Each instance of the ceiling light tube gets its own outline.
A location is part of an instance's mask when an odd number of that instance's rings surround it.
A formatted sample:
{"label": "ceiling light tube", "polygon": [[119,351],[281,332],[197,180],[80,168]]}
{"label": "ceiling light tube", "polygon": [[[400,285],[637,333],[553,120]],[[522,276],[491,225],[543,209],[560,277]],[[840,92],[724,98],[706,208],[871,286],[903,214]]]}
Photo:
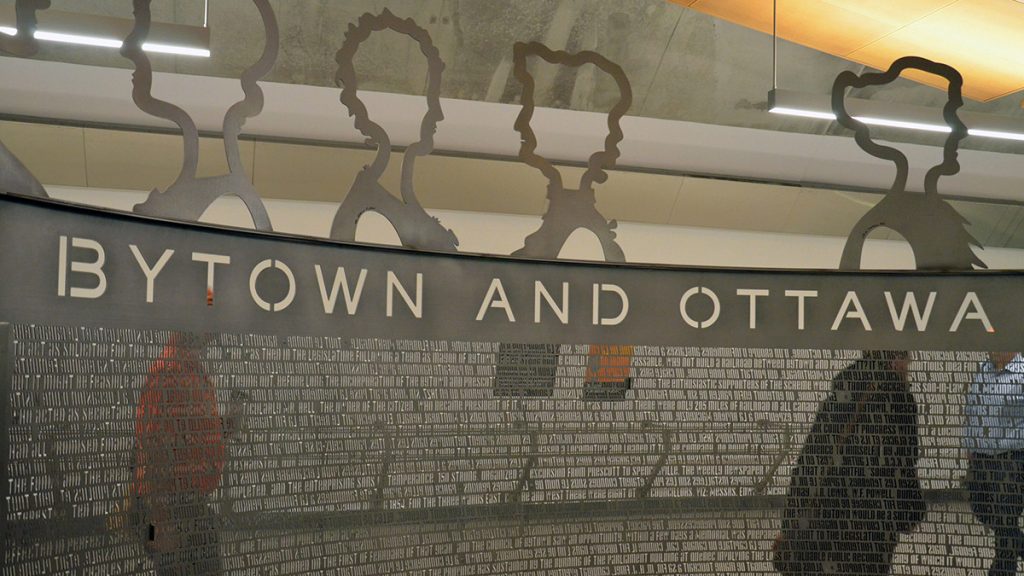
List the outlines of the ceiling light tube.
{"label": "ceiling light tube", "polygon": [[[48,10],[37,12],[39,25],[34,35],[38,40],[110,48],[121,48],[124,39],[134,29],[134,21],[130,19]],[[202,57],[211,57],[209,28],[169,23],[153,23],[142,49],[151,52]],[[15,6],[2,6],[0,10],[0,34],[17,35]]]}
{"label": "ceiling light tube", "polygon": [[830,112],[826,112],[811,110],[807,110],[795,108],[779,106],[774,106],[767,110],[771,113],[819,119],[831,120],[835,120],[836,118],[834,114]]}
{"label": "ceiling light tube", "polygon": [[915,122],[863,116],[853,116],[854,119],[866,124],[917,130],[944,133],[950,133],[952,130],[949,126],[926,123]]}
{"label": "ceiling light tube", "polygon": [[35,31],[34,37],[39,40],[80,45],[93,46],[111,48],[120,48],[123,41],[112,38],[104,38],[75,34],[71,34],[45,31],[40,29]]}
{"label": "ceiling light tube", "polygon": [[987,137],[990,138],[1024,141],[1024,134],[1018,133],[981,129],[969,128],[968,133],[973,136]]}
{"label": "ceiling light tube", "polygon": [[[927,131],[948,133],[952,130],[947,126],[905,121],[893,120],[881,118],[862,116],[853,116],[853,118],[865,124],[903,128]],[[825,112],[777,106],[770,109],[769,112],[777,114],[803,117],[827,120],[836,120],[836,116],[830,112]]]}
{"label": "ceiling light tube", "polygon": [[178,46],[159,43],[145,42],[142,46],[143,50],[149,52],[171,54],[189,56],[204,57],[208,58],[212,55],[209,49],[184,46]]}
{"label": "ceiling light tube", "polygon": [[[846,106],[852,117],[865,124],[943,133],[952,132],[949,126],[927,121],[942,113],[938,109],[853,98],[846,98]],[[836,117],[830,108],[830,98],[826,95],[816,95],[772,89],[769,94],[769,113],[835,121]],[[1024,123],[1014,118],[964,111],[957,113],[966,125],[971,126],[967,131],[970,136],[1024,141]]]}
{"label": "ceiling light tube", "polygon": [[[50,32],[38,29],[33,36],[37,39],[62,43],[120,49],[123,44],[121,40],[80,35]],[[146,42],[142,46],[143,50],[149,52],[204,57],[210,57],[210,51],[206,49]]]}

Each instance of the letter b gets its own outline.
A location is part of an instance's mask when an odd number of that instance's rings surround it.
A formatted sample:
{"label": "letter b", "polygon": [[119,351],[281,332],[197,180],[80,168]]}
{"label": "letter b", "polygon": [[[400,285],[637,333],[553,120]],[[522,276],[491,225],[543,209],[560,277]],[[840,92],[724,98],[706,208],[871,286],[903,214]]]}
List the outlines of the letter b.
{"label": "letter b", "polygon": [[100,297],[105,293],[107,286],[107,280],[103,268],[105,261],[105,252],[101,244],[90,239],[71,237],[71,247],[92,250],[96,255],[94,262],[84,262],[72,261],[70,267],[72,272],[91,274],[97,278],[97,284],[94,288],[68,287],[67,276],[68,254],[68,237],[61,235],[59,249],[58,296],[64,297],[96,299]]}

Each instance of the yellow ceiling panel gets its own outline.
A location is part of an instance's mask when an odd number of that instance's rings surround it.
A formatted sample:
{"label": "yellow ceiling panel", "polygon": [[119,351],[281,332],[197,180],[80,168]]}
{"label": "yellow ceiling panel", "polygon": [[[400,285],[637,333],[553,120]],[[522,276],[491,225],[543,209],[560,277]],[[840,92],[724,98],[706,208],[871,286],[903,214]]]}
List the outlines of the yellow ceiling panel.
{"label": "yellow ceiling panel", "polygon": [[[965,81],[964,94],[976,100],[987,101],[1016,92],[1024,88],[1024,5],[1012,0],[960,0],[948,6],[906,26],[850,55],[850,59],[882,69],[897,56],[910,54],[919,55],[951,65],[960,71]],[[928,75],[914,79],[931,85],[936,79]]]}
{"label": "yellow ceiling panel", "polygon": [[[986,101],[1024,89],[1024,4],[1013,0],[777,0],[778,33],[781,38],[883,70],[900,56],[915,55],[947,63],[959,69],[965,78],[964,94],[969,98]],[[671,0],[701,12],[770,34],[772,30],[772,0]],[[930,85],[940,85],[934,77],[910,73],[906,76]]]}
{"label": "yellow ceiling panel", "polygon": [[[778,31],[780,37],[802,44],[814,43],[814,48],[838,55],[844,55],[870,43],[956,0],[778,0]],[[701,12],[770,34],[772,30],[772,0],[698,0],[688,6]]]}

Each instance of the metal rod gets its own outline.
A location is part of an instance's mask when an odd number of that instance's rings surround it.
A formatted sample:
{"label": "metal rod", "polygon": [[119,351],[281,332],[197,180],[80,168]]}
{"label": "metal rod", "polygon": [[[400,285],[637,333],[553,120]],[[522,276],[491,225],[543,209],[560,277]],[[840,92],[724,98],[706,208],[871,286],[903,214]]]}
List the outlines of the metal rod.
{"label": "metal rod", "polygon": [[203,27],[206,28],[208,27],[209,7],[209,0],[204,0],[204,14]]}
{"label": "metal rod", "polygon": [[777,89],[777,47],[778,43],[777,28],[777,0],[773,0],[773,13],[772,22],[773,26],[772,39],[772,88]]}

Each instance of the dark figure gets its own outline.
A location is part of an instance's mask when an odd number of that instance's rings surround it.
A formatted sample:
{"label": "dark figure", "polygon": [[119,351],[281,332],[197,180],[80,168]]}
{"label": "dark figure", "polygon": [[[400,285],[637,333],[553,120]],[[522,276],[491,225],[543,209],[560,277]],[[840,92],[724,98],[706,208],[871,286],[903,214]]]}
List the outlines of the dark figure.
{"label": "dark figure", "polygon": [[988,361],[982,363],[969,388],[965,407],[966,417],[964,445],[970,455],[966,483],[971,509],[978,521],[995,534],[995,556],[988,572],[989,576],[1011,576],[1017,573],[1018,558],[1024,556],[1024,535],[1019,526],[1019,519],[1024,510],[1024,357],[1015,352],[990,352]]}
{"label": "dark figure", "polygon": [[171,336],[160,357],[151,368],[137,408],[136,421],[136,463],[135,480],[136,516],[141,527],[139,535],[145,550],[153,562],[156,574],[218,575],[222,573],[217,517],[209,507],[209,497],[220,483],[225,457],[224,439],[236,429],[240,403],[233,397],[226,422],[222,423],[217,406],[214,386],[203,368],[200,356],[207,340],[206,336],[177,333]]}
{"label": "dark figure", "polygon": [[924,517],[925,505],[917,473],[918,446],[917,407],[907,383],[907,356],[905,352],[872,351],[839,373],[833,380],[833,389],[819,407],[814,423],[793,470],[782,520],[782,530],[774,546],[774,566],[780,573],[790,575],[848,574],[869,575],[888,574],[900,533],[910,532]]}
{"label": "dark figure", "polygon": [[[15,0],[15,11],[17,26],[16,33],[12,36],[0,33],[0,55],[8,55],[20,57],[30,57],[38,51],[38,44],[34,36],[37,26],[37,11],[49,9],[51,0]],[[48,198],[47,193],[36,177],[21,163],[17,157],[0,142],[0,191],[43,198]]]}

